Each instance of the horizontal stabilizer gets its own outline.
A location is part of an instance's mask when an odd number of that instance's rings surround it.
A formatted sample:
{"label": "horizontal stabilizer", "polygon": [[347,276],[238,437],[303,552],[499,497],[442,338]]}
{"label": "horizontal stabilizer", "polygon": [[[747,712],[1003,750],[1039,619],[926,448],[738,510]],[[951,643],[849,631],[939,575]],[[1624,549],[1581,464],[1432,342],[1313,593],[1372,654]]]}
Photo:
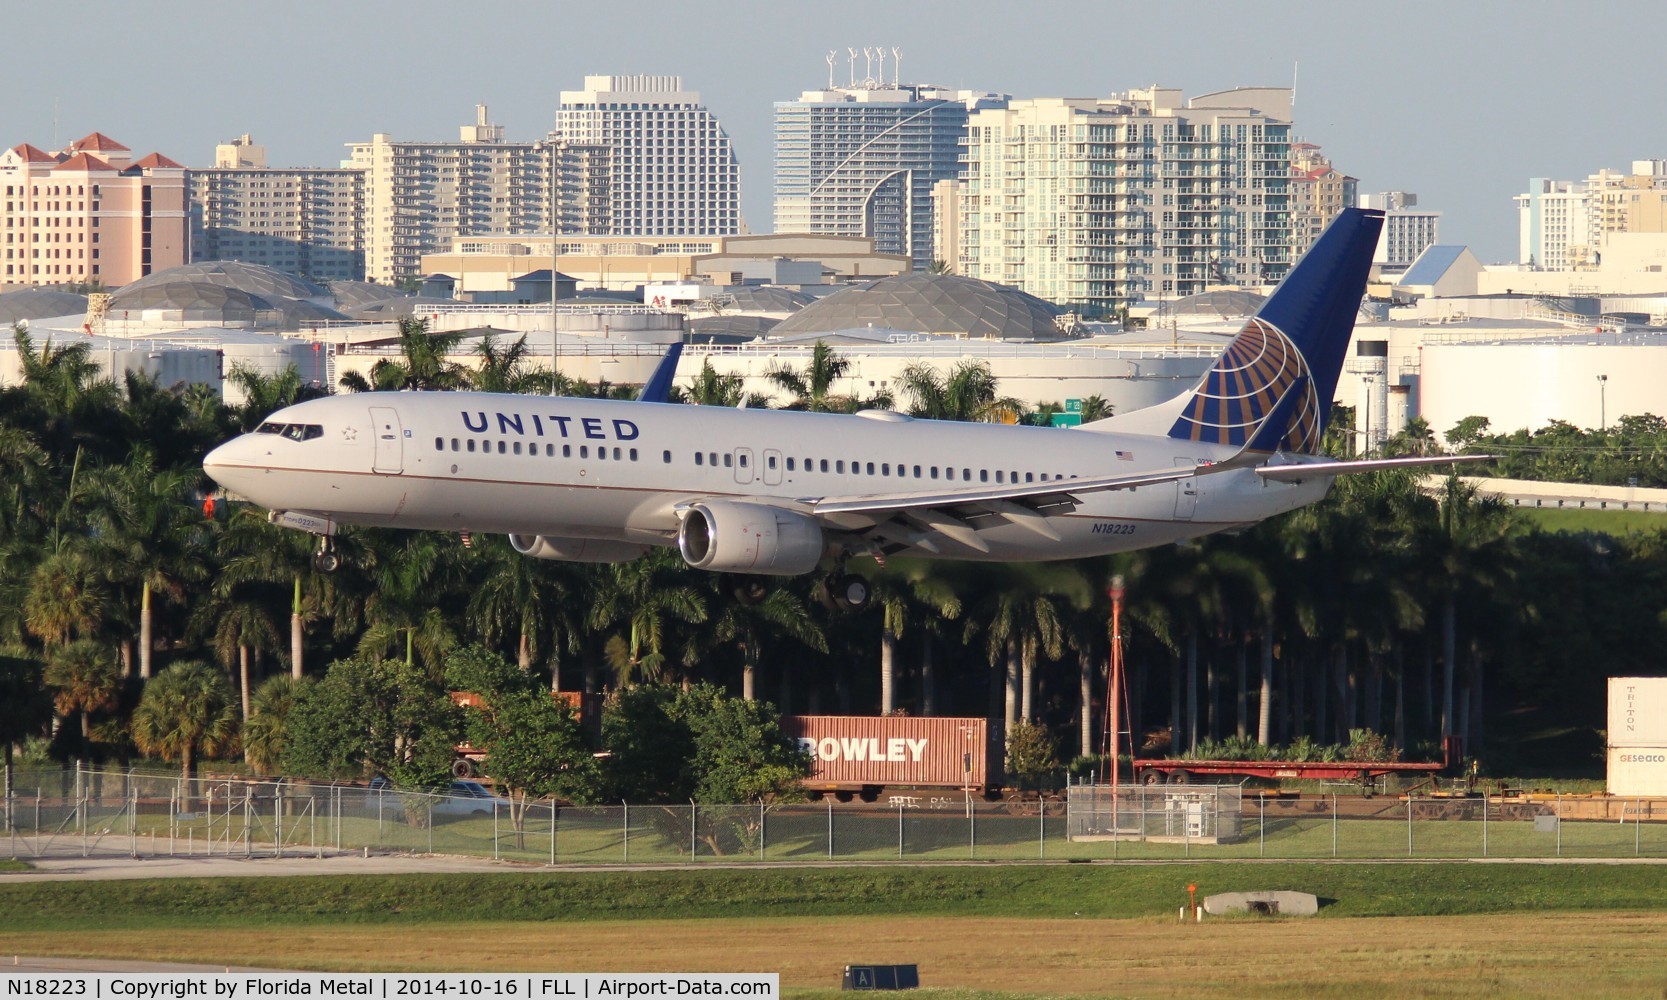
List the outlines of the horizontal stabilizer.
{"label": "horizontal stabilizer", "polygon": [[1445,455],[1345,461],[1330,461],[1264,465],[1256,468],[1255,472],[1264,478],[1279,481],[1300,481],[1313,478],[1362,473],[1403,468],[1415,468],[1485,461],[1496,457],[1489,455]]}

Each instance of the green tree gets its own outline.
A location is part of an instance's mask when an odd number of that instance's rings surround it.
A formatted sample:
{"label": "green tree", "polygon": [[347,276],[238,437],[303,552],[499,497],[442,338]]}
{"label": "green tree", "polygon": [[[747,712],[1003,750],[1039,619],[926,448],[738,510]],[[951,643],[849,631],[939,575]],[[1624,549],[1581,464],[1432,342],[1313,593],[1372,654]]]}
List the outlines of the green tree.
{"label": "green tree", "polygon": [[355,658],[334,662],[321,680],[297,693],[289,718],[282,758],[285,772],[313,778],[360,778],[368,774],[385,776],[398,787],[419,788],[442,786],[449,782],[456,747],[463,735],[463,716],[442,685],[424,669],[398,660],[371,660]]}
{"label": "green tree", "polygon": [[527,799],[558,796],[574,801],[588,801],[595,795],[595,758],[568,703],[553,698],[536,678],[481,646],[471,646],[454,652],[447,660],[447,681],[453,689],[479,694],[479,703],[465,713],[467,742],[484,753],[484,769],[511,803],[511,821],[521,847]]}
{"label": "green tree", "polygon": [[898,380],[904,394],[912,398],[911,415],[930,419],[1014,423],[1025,408],[1018,400],[997,395],[997,381],[988,364],[980,360],[964,360],[956,363],[947,375],[928,362],[914,362],[905,368]]}
{"label": "green tree", "polygon": [[766,379],[792,395],[795,399],[785,408],[820,412],[850,412],[855,406],[851,397],[835,395],[833,389],[836,382],[848,373],[851,363],[850,359],[838,354],[824,340],[816,340],[810,360],[803,372],[784,367],[766,372]]}
{"label": "green tree", "polygon": [[222,673],[197,660],[171,664],[147,684],[131,723],[133,740],[141,752],[180,762],[187,806],[195,797],[196,770],[199,757],[224,753],[233,748],[238,734],[237,710]]}
{"label": "green tree", "polygon": [[720,374],[714,369],[710,357],[706,357],[699,373],[691,379],[690,385],[681,391],[681,401],[696,405],[736,407],[746,398],[744,390],[744,377],[737,374]]}
{"label": "green tree", "polygon": [[387,358],[378,360],[371,368],[368,379],[356,372],[351,372],[338,379],[342,388],[356,392],[410,390],[453,390],[469,387],[472,375],[466,367],[449,359],[465,336],[461,331],[430,334],[425,318],[407,317],[399,320],[398,329],[400,356],[398,360]]}
{"label": "green tree", "polygon": [[1006,774],[1017,783],[1019,788],[1027,790],[1047,789],[1054,786],[1061,768],[1054,741],[1044,726],[1028,721],[1020,721],[1009,728],[1006,746]]}
{"label": "green tree", "polygon": [[3,756],[5,789],[12,788],[13,747],[25,739],[43,733],[50,721],[53,706],[44,683],[42,662],[31,657],[0,655],[0,752]]}
{"label": "green tree", "polygon": [[279,772],[289,729],[289,716],[301,691],[312,683],[311,679],[279,675],[267,679],[255,691],[248,720],[243,728],[243,744],[245,759],[257,774],[268,775]]}
{"label": "green tree", "polygon": [[474,352],[480,359],[480,366],[471,379],[471,387],[482,392],[528,394],[550,394],[554,380],[551,372],[536,370],[530,365],[531,353],[524,334],[506,346],[499,346],[493,336],[488,334],[476,345]]}
{"label": "green tree", "polygon": [[243,393],[244,401],[235,411],[238,430],[246,433],[254,430],[271,414],[287,406],[328,395],[328,388],[304,381],[297,365],[292,363],[276,374],[265,373],[239,362],[234,364],[225,379]]}
{"label": "green tree", "polygon": [[[683,565],[666,549],[655,549],[641,559],[602,567],[597,577],[590,618],[592,629],[608,634],[604,655],[620,687],[628,687],[640,678],[659,682],[668,675],[671,658],[667,651],[679,651],[668,634],[679,624],[697,624],[707,621],[708,611],[702,590],[689,583]],[[682,662],[692,662],[697,651],[691,634],[681,646]]]}

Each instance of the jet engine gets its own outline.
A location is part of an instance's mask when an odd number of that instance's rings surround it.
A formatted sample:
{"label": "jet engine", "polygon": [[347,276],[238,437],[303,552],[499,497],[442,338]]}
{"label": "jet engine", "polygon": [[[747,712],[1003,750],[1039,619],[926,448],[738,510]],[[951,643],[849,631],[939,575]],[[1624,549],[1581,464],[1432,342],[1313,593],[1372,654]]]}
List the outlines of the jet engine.
{"label": "jet engine", "polygon": [[557,536],[512,534],[507,537],[513,549],[519,554],[533,558],[582,563],[619,563],[633,561],[648,552],[648,545],[620,541],[561,537]]}
{"label": "jet engine", "polygon": [[728,501],[705,501],[691,504],[686,510],[678,534],[679,549],[689,566],[711,571],[790,576],[814,571],[827,546],[821,526],[810,516],[763,504]]}

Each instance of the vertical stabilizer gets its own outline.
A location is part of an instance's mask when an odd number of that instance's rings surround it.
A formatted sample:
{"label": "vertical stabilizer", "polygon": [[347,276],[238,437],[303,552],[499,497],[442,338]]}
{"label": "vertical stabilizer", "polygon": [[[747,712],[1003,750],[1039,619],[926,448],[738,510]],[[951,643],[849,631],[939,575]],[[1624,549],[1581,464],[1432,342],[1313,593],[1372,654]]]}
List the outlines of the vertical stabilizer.
{"label": "vertical stabilizer", "polygon": [[[1275,450],[1317,454],[1383,222],[1381,211],[1346,208],[1295,266],[1190,395],[1168,435],[1182,439],[1241,446],[1255,433],[1258,445],[1277,443]],[[1259,426],[1292,386],[1300,386],[1302,397],[1280,409],[1290,412],[1283,428]]]}

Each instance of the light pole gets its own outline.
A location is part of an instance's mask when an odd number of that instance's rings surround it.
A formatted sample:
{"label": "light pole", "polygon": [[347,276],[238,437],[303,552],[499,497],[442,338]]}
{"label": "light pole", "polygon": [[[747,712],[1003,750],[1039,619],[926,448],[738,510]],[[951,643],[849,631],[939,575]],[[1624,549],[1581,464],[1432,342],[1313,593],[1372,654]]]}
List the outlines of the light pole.
{"label": "light pole", "polygon": [[1606,385],[1609,378],[1607,374],[1598,374],[1596,378],[1598,382],[1600,390],[1600,430],[1606,430]]}

